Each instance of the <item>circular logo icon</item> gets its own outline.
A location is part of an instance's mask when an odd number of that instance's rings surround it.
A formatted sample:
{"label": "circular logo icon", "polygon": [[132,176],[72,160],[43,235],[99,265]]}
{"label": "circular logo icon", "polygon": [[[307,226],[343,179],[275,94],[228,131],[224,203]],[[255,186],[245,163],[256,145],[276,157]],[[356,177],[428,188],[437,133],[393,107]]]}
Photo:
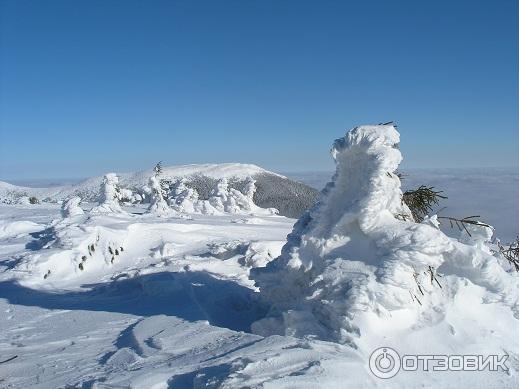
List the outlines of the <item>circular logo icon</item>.
{"label": "circular logo icon", "polygon": [[372,373],[377,377],[382,379],[386,379],[394,377],[399,371],[401,366],[401,362],[399,354],[393,349],[388,347],[382,347],[375,350],[371,355],[369,361],[369,366]]}

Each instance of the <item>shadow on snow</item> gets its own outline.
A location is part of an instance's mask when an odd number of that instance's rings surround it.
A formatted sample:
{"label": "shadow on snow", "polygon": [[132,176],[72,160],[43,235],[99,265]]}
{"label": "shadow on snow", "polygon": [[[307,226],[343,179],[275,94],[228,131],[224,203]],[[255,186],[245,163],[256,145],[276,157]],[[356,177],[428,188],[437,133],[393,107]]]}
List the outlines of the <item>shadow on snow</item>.
{"label": "shadow on snow", "polygon": [[25,245],[25,248],[32,251],[37,251],[42,249],[49,243],[56,239],[54,227],[50,227],[40,231],[28,234],[34,239]]}
{"label": "shadow on snow", "polygon": [[249,331],[252,323],[265,315],[267,307],[259,301],[255,292],[232,281],[219,279],[207,272],[198,271],[194,272],[162,272],[121,279],[108,283],[82,285],[89,290],[82,292],[66,292],[62,293],[37,290],[25,287],[14,281],[0,282],[0,298],[6,298],[10,304],[41,307],[47,309],[58,309],[113,312],[145,316],[163,315],[175,316],[190,321],[206,320],[212,325],[223,327],[238,331]]}

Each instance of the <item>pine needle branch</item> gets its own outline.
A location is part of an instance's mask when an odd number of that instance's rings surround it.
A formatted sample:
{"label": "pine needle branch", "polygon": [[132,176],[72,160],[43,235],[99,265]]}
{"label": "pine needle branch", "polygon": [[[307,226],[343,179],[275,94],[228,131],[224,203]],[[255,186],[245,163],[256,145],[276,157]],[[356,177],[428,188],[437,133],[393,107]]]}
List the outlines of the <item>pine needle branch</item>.
{"label": "pine needle branch", "polygon": [[413,217],[416,222],[421,222],[429,212],[433,210],[433,206],[439,204],[440,199],[446,199],[446,196],[442,195],[443,191],[435,191],[433,187],[429,187],[422,185],[418,189],[406,191],[403,195],[402,200],[410,209]]}
{"label": "pine needle branch", "polygon": [[503,246],[500,242],[497,243],[499,248],[500,253],[504,256],[503,257],[509,261],[511,265],[513,265],[518,273],[519,271],[519,237],[517,237],[515,242],[514,242],[507,247]]}
{"label": "pine needle branch", "polygon": [[490,228],[491,226],[476,219],[480,217],[479,215],[472,215],[474,216],[469,216],[462,219],[452,217],[444,216],[438,216],[438,220],[448,220],[450,224],[451,228],[457,227],[460,231],[464,230],[470,236],[472,236],[465,225],[476,225]]}

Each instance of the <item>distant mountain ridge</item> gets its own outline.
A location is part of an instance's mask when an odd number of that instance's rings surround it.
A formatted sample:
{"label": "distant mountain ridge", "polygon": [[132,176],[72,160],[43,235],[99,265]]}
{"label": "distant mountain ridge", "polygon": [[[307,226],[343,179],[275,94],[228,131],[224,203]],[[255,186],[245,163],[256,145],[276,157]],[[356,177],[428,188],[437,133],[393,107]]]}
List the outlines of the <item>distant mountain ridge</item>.
{"label": "distant mountain ridge", "polygon": [[[290,179],[252,164],[226,163],[222,164],[196,164],[164,167],[160,178],[174,182],[180,179],[184,179],[187,185],[197,190],[202,199],[207,197],[210,190],[219,179],[225,178],[229,180],[229,185],[239,190],[247,178],[252,177],[256,182],[256,192],[253,199],[256,205],[262,208],[278,208],[280,215],[294,218],[298,217],[313,204],[318,194],[317,190],[305,184]],[[80,196],[83,201],[92,202],[97,201],[103,176],[87,178],[79,183],[45,188],[22,187],[0,181],[0,202],[10,204],[18,203],[21,198],[35,196],[39,201],[54,202],[60,202],[72,196]],[[152,169],[130,173],[118,173],[121,187],[129,189],[135,192],[140,192],[147,185],[149,178],[153,173]]]}

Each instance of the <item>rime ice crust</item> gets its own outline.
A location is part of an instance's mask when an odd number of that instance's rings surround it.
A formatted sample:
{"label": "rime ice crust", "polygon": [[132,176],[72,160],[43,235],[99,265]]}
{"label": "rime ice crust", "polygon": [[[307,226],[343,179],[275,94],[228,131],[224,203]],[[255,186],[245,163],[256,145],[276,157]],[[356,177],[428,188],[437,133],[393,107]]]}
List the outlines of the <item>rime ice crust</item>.
{"label": "rime ice crust", "polygon": [[[431,222],[418,223],[401,220],[398,215],[410,216],[410,210],[403,204],[399,177],[394,173],[402,159],[398,146],[400,134],[390,125],[356,127],[334,142],[331,152],[336,164],[336,173],[324,189],[316,204],[297,221],[279,257],[261,269],[254,269],[251,275],[271,308],[267,317],[253,324],[252,330],[260,335],[279,334],[330,340],[363,348],[393,336],[412,336],[438,323],[446,325],[450,315],[476,321],[474,310],[463,304],[469,289],[476,288],[482,313],[486,311],[483,301],[495,301],[504,309],[501,313],[509,328],[517,327],[517,275],[506,272],[482,241],[488,237],[487,231],[473,234],[477,242],[464,243],[448,237]],[[483,323],[478,331],[494,331],[491,324]],[[503,342],[503,346],[518,351],[518,345]],[[465,331],[464,320],[459,321],[457,331]]]}

